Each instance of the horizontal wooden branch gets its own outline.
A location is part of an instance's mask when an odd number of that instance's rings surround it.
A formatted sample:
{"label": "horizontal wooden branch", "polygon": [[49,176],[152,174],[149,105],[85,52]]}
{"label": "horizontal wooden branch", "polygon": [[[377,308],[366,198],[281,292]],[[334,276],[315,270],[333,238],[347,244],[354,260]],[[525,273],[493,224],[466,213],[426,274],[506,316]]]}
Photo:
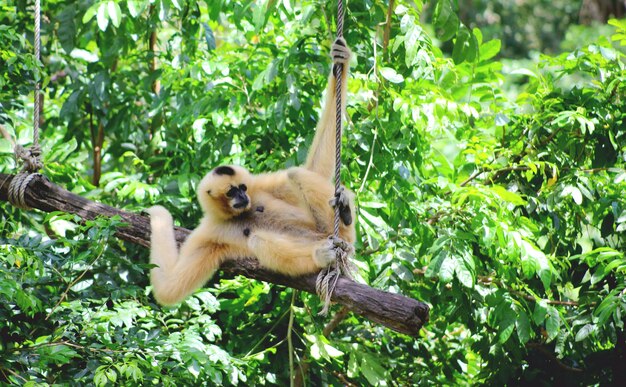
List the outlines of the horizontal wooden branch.
{"label": "horizontal wooden branch", "polygon": [[[333,301],[346,306],[353,312],[398,332],[410,335],[417,335],[423,324],[427,322],[429,317],[429,307],[424,303],[401,295],[378,290],[345,278],[340,278],[332,298]],[[128,226],[117,230],[117,236],[124,240],[147,247],[150,245],[150,227],[149,218],[140,214],[130,213],[80,197],[52,183],[44,176],[37,176],[29,183],[25,198],[28,206],[47,212],[60,211],[77,215],[86,220],[102,216],[120,216]],[[260,267],[257,260],[252,257],[226,261],[221,267],[222,271],[231,275],[243,275],[250,278],[269,282],[315,293],[316,274],[299,277],[285,276]],[[14,176],[0,173],[0,200],[7,201],[9,185]],[[190,231],[183,228],[176,228],[176,237],[179,242],[183,242]]]}

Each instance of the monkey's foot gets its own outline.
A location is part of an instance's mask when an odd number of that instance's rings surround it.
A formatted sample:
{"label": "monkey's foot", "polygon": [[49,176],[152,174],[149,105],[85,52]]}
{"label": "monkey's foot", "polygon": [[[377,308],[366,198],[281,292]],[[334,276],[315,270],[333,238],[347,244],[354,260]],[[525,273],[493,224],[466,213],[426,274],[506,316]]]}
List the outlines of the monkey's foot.
{"label": "monkey's foot", "polygon": [[348,226],[352,224],[352,215],[350,207],[350,201],[343,185],[336,194],[334,198],[330,200],[330,206],[338,208],[340,217],[344,225]]}
{"label": "monkey's foot", "polygon": [[345,260],[354,254],[354,249],[352,245],[342,239],[331,236],[327,239],[323,241],[321,247],[315,250],[314,259],[317,265],[323,268],[335,262],[339,259]]}
{"label": "monkey's foot", "polygon": [[321,246],[316,249],[313,256],[315,263],[321,268],[326,267],[335,261],[337,256],[335,251],[335,247],[333,239],[329,238],[322,241]]}

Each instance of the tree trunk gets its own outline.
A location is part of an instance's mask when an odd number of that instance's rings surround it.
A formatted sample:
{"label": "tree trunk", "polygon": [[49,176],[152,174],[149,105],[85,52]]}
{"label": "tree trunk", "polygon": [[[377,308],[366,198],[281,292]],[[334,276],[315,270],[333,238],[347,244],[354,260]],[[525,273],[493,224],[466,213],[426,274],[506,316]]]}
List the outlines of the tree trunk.
{"label": "tree trunk", "polygon": [[606,23],[611,18],[622,18],[626,12],[626,0],[583,0],[579,14],[579,22],[582,24],[590,24],[594,21],[602,23]]}

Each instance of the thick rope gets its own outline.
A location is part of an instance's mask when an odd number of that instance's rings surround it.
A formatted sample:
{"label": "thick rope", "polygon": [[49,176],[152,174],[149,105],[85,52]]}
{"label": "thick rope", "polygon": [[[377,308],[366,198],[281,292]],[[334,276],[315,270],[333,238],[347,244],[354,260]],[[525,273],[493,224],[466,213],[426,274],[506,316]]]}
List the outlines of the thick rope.
{"label": "thick rope", "polygon": [[[33,138],[33,147],[39,148],[39,133],[40,111],[40,84],[37,80],[35,83],[34,108],[34,115]],[[41,46],[40,27],[41,21],[40,0],[35,0],[35,17],[34,36],[35,56],[38,62],[40,61],[41,55]],[[37,157],[38,159],[40,155],[40,150]]]}
{"label": "thick rope", "polygon": [[[340,219],[339,206],[334,205],[334,221],[333,240],[337,254],[335,263],[328,266],[321,271],[318,275],[316,283],[316,290],[318,295],[323,301],[323,307],[319,314],[326,315],[329,309],[331,301],[331,297],[336,287],[339,277],[342,275],[352,278],[351,272],[353,268],[350,262],[350,257],[353,253],[353,248],[345,243],[339,243],[339,235]],[[342,106],[342,76],[344,69],[342,63],[334,63],[333,70],[336,82],[336,136],[335,169],[335,199],[341,191],[341,180],[340,176],[341,166],[342,115],[343,111]],[[344,7],[343,0],[338,0],[337,18],[336,22],[337,26],[337,38],[343,38],[344,14]]]}
{"label": "thick rope", "polygon": [[14,206],[23,209],[30,209],[25,200],[25,196],[26,188],[32,179],[37,176],[41,175],[37,173],[21,172],[14,176],[8,188],[8,201]]}
{"label": "thick rope", "polygon": [[[335,164],[335,196],[340,192],[341,179],[340,175],[341,167],[342,113],[342,83],[343,65],[339,63],[334,63],[334,69],[336,84],[336,141]],[[344,13],[343,0],[338,0],[337,27],[337,38],[343,38]],[[339,211],[339,207],[335,205],[334,212],[334,236],[337,238],[339,234],[340,216]]]}
{"label": "thick rope", "polygon": [[[34,173],[43,168],[43,164],[41,160],[41,149],[39,143],[40,97],[40,83],[35,81],[34,100],[33,145],[27,149],[18,144],[14,145],[14,155],[17,162],[23,164],[22,170],[13,178],[9,187],[9,192],[8,199],[10,203],[17,207],[24,209],[29,209],[25,202],[25,191],[28,183],[38,174]],[[35,0],[35,9],[34,42],[35,56],[38,62],[41,56],[41,49],[40,28],[41,20],[40,16],[41,10],[40,0]]]}

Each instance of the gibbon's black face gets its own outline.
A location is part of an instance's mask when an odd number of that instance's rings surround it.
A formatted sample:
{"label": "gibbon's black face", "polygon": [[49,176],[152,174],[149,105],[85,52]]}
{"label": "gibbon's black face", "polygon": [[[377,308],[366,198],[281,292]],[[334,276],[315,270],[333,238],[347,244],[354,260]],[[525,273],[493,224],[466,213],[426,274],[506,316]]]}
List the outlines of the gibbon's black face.
{"label": "gibbon's black face", "polygon": [[233,186],[225,193],[226,197],[230,198],[231,203],[232,207],[239,210],[244,209],[248,207],[250,202],[249,198],[246,192],[248,187],[244,184],[241,184],[237,186]]}
{"label": "gibbon's black face", "polygon": [[198,194],[199,200],[206,212],[214,214],[224,219],[228,219],[242,214],[251,208],[251,202],[250,197],[247,192],[250,179],[250,173],[244,168],[236,166],[219,166],[204,177],[200,184]]}

